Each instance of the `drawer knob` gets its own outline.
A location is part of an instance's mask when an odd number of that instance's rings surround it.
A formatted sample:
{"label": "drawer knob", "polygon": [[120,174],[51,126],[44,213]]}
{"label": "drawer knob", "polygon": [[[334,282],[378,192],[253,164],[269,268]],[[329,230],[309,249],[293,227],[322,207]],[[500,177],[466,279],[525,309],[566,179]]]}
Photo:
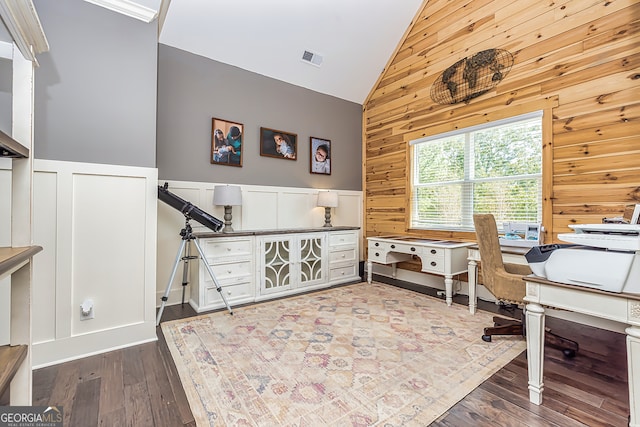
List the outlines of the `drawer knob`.
{"label": "drawer knob", "polygon": [[430,265],[434,267],[438,264],[434,261],[431,261]]}
{"label": "drawer knob", "polygon": [[393,249],[395,249],[395,245],[392,244],[391,247]]}
{"label": "drawer knob", "polygon": [[411,247],[410,251],[411,250],[413,252],[417,251],[416,250],[415,247]]}
{"label": "drawer knob", "polygon": [[342,258],[345,258],[347,256],[344,254],[342,254]]}
{"label": "drawer knob", "polygon": [[437,251],[435,249],[431,249],[430,253],[431,251],[431,254],[436,254]]}
{"label": "drawer knob", "polygon": [[378,241],[377,243],[376,241],[375,246],[378,247],[379,245]]}
{"label": "drawer knob", "polygon": [[379,253],[375,253],[376,258],[377,257],[381,255]]}

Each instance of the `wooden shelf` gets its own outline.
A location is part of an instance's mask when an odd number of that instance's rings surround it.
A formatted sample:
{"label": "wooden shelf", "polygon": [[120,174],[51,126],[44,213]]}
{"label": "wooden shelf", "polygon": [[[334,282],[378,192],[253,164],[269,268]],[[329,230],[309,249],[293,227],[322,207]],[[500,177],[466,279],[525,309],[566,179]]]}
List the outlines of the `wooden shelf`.
{"label": "wooden shelf", "polygon": [[29,149],[18,142],[4,132],[0,131],[0,157],[13,158],[29,158]]}
{"label": "wooden shelf", "polygon": [[32,257],[43,249],[41,246],[29,246],[25,247],[0,247],[0,280],[7,275],[12,273],[20,267]]}
{"label": "wooden shelf", "polygon": [[0,396],[5,392],[16,372],[27,355],[28,351],[28,345],[21,345],[11,346],[5,345],[7,346],[0,346]]}

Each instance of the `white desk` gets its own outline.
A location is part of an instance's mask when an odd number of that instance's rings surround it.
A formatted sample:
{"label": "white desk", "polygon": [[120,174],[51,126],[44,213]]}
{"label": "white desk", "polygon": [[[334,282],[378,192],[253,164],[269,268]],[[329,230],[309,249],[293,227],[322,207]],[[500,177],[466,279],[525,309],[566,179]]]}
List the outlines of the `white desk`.
{"label": "white desk", "polygon": [[408,261],[414,256],[420,258],[423,272],[444,276],[446,302],[449,307],[452,303],[453,285],[453,275],[467,272],[467,248],[474,243],[423,239],[404,236],[389,236],[387,237],[367,237],[368,243],[367,280],[370,284],[372,280],[372,263],[387,264],[392,264],[394,279],[396,275],[396,267],[398,262]]}
{"label": "white desk", "polygon": [[528,387],[531,402],[539,406],[542,402],[543,382],[543,374],[545,322],[544,306],[566,310],[615,321],[628,325],[626,333],[630,411],[630,427],[640,427],[640,294],[619,294],[553,282],[534,276],[527,276],[525,280],[526,284],[526,314],[528,374]]}
{"label": "white desk", "polygon": [[[477,306],[477,297],[476,293],[478,278],[478,270],[477,266],[480,261],[480,251],[476,243],[468,248],[468,262],[469,308],[471,313],[475,314]],[[531,248],[501,246],[502,255],[504,263],[519,264],[527,265],[528,263],[524,256]]]}

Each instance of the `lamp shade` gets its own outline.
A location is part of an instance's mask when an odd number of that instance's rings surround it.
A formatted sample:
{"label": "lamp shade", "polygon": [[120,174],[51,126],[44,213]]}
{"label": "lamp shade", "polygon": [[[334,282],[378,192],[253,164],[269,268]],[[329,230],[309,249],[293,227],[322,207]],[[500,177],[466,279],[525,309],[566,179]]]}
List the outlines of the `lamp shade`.
{"label": "lamp shade", "polygon": [[324,207],[338,207],[338,193],[331,191],[322,191],[318,193],[317,206]]}
{"label": "lamp shade", "polygon": [[242,195],[240,186],[226,185],[220,185],[214,187],[213,204],[221,206],[237,206],[242,204]]}

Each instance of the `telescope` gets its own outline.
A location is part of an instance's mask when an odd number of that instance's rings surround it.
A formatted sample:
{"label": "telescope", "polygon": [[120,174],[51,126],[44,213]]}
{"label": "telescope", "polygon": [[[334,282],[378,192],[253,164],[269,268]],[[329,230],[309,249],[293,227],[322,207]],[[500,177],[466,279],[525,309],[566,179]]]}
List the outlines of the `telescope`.
{"label": "telescope", "polygon": [[158,198],[165,203],[182,213],[186,218],[195,220],[215,232],[219,232],[224,225],[223,221],[219,220],[191,203],[184,200],[178,196],[168,191],[168,183],[165,182],[164,186],[158,186]]}
{"label": "telescope", "polygon": [[[225,223],[197,207],[191,203],[168,191],[168,183],[165,182],[164,186],[158,186],[158,198],[165,203],[179,211],[185,216],[185,227],[179,232],[182,240],[175,259],[170,277],[164,294],[161,298],[162,302],[156,318],[156,326],[160,325],[161,317],[170,293],[172,283],[176,274],[180,261],[184,261],[183,271],[182,292],[182,304],[184,304],[185,294],[185,290],[188,283],[189,271],[188,264],[190,260],[199,258],[206,261],[202,264],[209,274],[230,314],[233,314],[232,310],[222,292],[221,286],[216,278],[212,268],[206,260],[205,254],[196,237],[192,232],[192,228],[189,221],[193,219],[217,233]],[[191,256],[189,242],[193,242],[200,256]]]}

